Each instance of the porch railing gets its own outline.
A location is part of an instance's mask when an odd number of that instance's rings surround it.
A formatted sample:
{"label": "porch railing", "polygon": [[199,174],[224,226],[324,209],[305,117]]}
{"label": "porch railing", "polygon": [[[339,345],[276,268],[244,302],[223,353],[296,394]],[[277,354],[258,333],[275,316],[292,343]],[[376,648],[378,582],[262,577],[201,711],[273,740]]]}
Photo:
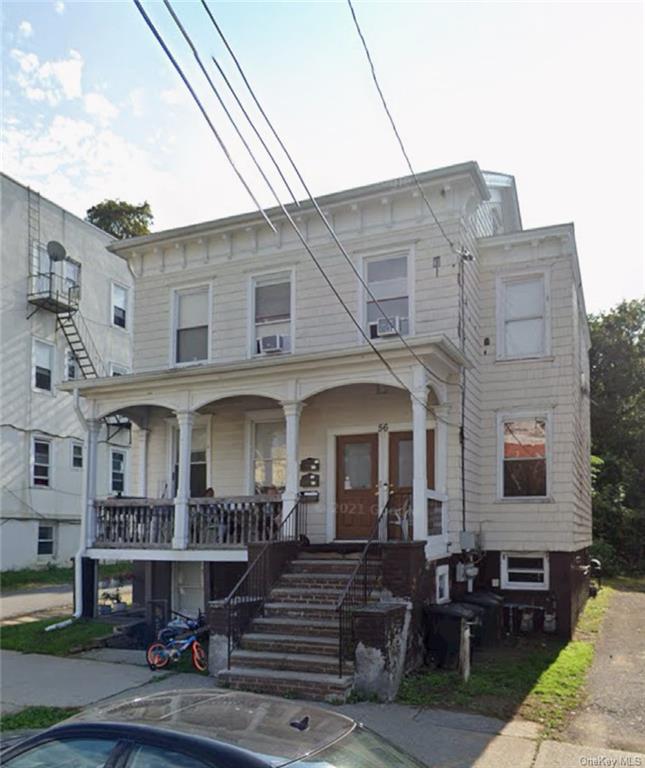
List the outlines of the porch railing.
{"label": "porch railing", "polygon": [[336,604],[339,632],[339,677],[343,677],[344,663],[353,656],[355,646],[352,611],[368,603],[372,581],[370,577],[374,576],[373,562],[376,552],[376,545],[381,541],[386,541],[391,538],[390,529],[392,518],[404,520],[409,519],[410,503],[410,494],[393,493],[389,498],[379,515],[357,563],[348,580]]}
{"label": "porch railing", "polygon": [[272,557],[276,544],[290,542],[299,543],[306,532],[306,505],[298,500],[294,506],[278,527],[272,539],[267,541],[223,603],[227,613],[227,666],[230,670],[232,652],[239,643],[240,637],[255,616],[262,614],[266,598],[280,574],[281,564]]}
{"label": "porch railing", "polygon": [[244,545],[251,542],[271,541],[279,528],[282,509],[282,500],[275,496],[253,496],[251,497],[234,497],[222,499],[209,497],[205,498],[192,498],[189,502],[189,548],[214,548]]}
{"label": "porch railing", "polygon": [[111,499],[95,501],[95,528],[94,546],[104,548],[171,548],[174,530],[174,501],[166,499]]}

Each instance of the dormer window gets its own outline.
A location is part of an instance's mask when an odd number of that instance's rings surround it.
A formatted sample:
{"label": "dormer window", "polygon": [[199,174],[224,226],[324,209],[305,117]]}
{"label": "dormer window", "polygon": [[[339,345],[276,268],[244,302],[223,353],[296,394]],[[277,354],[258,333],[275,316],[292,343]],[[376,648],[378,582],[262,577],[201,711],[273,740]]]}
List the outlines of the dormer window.
{"label": "dormer window", "polygon": [[174,363],[179,364],[186,364],[207,361],[209,357],[209,342],[210,290],[208,285],[179,290],[175,294],[175,304]]}
{"label": "dormer window", "polygon": [[291,272],[259,276],[253,278],[254,327],[253,346],[253,354],[271,354],[291,351],[293,334],[292,325],[292,299]]}

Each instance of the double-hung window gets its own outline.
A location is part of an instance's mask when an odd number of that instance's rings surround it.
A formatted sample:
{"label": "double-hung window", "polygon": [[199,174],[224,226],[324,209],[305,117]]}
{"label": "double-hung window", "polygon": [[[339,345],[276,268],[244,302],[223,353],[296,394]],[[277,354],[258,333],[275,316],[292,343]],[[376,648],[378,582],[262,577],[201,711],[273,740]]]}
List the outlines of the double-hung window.
{"label": "double-hung window", "polygon": [[54,555],[54,550],[55,534],[53,525],[38,525],[38,532],[37,555]]}
{"label": "double-hung window", "polygon": [[70,349],[67,349],[65,353],[65,366],[64,377],[67,382],[81,378],[81,372],[79,364],[75,355]]}
{"label": "double-hung window", "polygon": [[54,347],[52,344],[38,340],[34,340],[33,355],[33,387],[37,390],[51,392],[53,385],[53,373]]}
{"label": "double-hung window", "polygon": [[549,558],[548,553],[522,552],[501,552],[501,586],[505,589],[538,590],[549,590]]}
{"label": "double-hung window", "polygon": [[365,266],[365,276],[369,292],[365,290],[367,331],[371,339],[408,334],[410,330],[410,306],[408,272],[408,254],[396,254],[398,255],[380,256],[367,259]]}
{"label": "double-hung window", "polygon": [[285,486],[286,478],[286,438],[284,421],[256,422],[254,426],[254,450],[253,467],[255,492],[260,494],[282,492]]}
{"label": "double-hung window", "polygon": [[254,328],[254,354],[264,354],[278,352],[289,352],[292,348],[292,290],[290,273],[280,273],[271,275],[257,276],[253,280]]}
{"label": "double-hung window", "polygon": [[503,417],[500,422],[501,456],[501,494],[503,498],[540,497],[547,497],[547,466],[548,434],[546,417]]}
{"label": "double-hung window", "polygon": [[201,286],[193,288],[180,290],[175,293],[175,337],[174,341],[175,363],[187,363],[205,361],[209,359],[209,317],[210,291],[208,286]]}
{"label": "double-hung window", "polygon": [[72,469],[83,469],[83,444],[79,442],[72,442],[72,450],[71,463]]}
{"label": "double-hung window", "polygon": [[498,290],[498,358],[505,359],[533,358],[548,354],[547,299],[546,273],[536,275],[502,278]]}
{"label": "double-hung window", "polygon": [[112,283],[112,298],[111,302],[112,310],[112,314],[111,321],[114,326],[126,329],[128,320],[128,289],[116,283]]}
{"label": "double-hung window", "polygon": [[48,440],[34,438],[33,443],[32,482],[34,486],[43,487],[50,487],[51,481],[51,442]]}
{"label": "double-hung window", "polygon": [[112,450],[110,454],[110,489],[112,493],[123,493],[125,489],[126,454],[122,451]]}

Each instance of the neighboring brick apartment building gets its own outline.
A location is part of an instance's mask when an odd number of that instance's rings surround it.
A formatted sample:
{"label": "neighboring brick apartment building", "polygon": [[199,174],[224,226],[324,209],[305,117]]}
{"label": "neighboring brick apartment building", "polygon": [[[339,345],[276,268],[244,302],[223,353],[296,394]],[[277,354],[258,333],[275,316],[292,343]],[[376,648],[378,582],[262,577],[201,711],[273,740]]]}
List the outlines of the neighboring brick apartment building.
{"label": "neighboring brick apartment building", "polygon": [[[459,248],[449,247],[409,177],[327,195],[319,201],[370,291],[354,275],[308,203],[293,211],[309,243],[364,330],[388,362],[388,371],[344,312],[279,211],[268,211],[278,228],[275,235],[254,212],[112,244],[109,248],[128,262],[135,276],[133,373],[120,379],[82,382],[78,387],[95,420],[119,412],[137,424],[130,491],[144,500],[101,500],[94,477],[88,477],[89,496],[98,498],[85,525],[86,564],[104,557],[136,559],[140,578],[134,590],[143,603],[162,599],[175,609],[193,613],[225,595],[245,569],[267,529],[257,529],[257,515],[287,514],[306,489],[306,535],[314,551],[357,556],[389,498],[388,518],[377,535],[382,552],[415,550],[422,559],[407,558],[409,596],[426,577],[433,601],[444,602],[473,585],[497,590],[515,605],[535,605],[536,626],[543,608],[556,609],[558,631],[569,635],[585,596],[585,567],[591,536],[589,449],[588,332],[573,226],[568,224],[523,231],[513,177],[484,172],[471,162],[423,173],[418,177],[446,233]],[[287,566],[264,611],[279,650],[290,647],[284,629],[295,632],[294,614],[306,631],[307,606],[289,609],[290,598],[300,607],[308,560],[300,565]],[[261,646],[243,642],[226,680],[243,686],[246,673],[261,690]],[[312,631],[333,628],[324,621],[324,606],[309,616]],[[320,581],[342,582],[309,566]],[[399,573],[395,594],[406,595]],[[330,611],[339,592],[328,593]]]}
{"label": "neighboring brick apartment building", "polygon": [[[113,238],[16,181],[1,174],[2,233],[0,247],[2,274],[0,314],[1,351],[0,431],[2,447],[0,455],[0,510],[1,540],[0,567],[4,570],[57,563],[67,566],[79,550],[82,509],[85,429],[75,410],[73,395],[60,389],[62,382],[74,382],[87,376],[127,373],[131,365],[131,318],[132,280],[127,264],[106,249]],[[124,424],[102,425],[97,470],[100,494],[116,493],[129,471],[129,428]],[[60,243],[66,252],[59,251],[52,260],[46,248],[50,240]],[[76,357],[69,343],[78,349]]]}

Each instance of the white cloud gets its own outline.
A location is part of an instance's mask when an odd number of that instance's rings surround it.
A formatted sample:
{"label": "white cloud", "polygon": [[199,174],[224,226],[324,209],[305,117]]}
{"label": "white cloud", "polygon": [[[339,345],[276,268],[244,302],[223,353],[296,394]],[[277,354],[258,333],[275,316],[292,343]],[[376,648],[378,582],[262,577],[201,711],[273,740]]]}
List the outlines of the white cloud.
{"label": "white cloud", "polygon": [[128,103],[132,112],[135,117],[142,117],[144,114],[145,92],[143,88],[134,88],[128,95]]}
{"label": "white cloud", "polygon": [[83,100],[85,112],[89,115],[95,117],[103,124],[107,124],[117,116],[119,111],[117,107],[107,98],[102,93],[93,92],[85,95]]}
{"label": "white cloud", "polygon": [[61,0],[57,0],[54,4],[54,9],[57,14],[63,14],[65,10],[65,3]]}
{"label": "white cloud", "polygon": [[174,88],[161,91],[160,98],[163,103],[169,106],[176,106],[186,102],[186,91],[181,88]]}
{"label": "white cloud", "polygon": [[9,55],[18,63],[20,70],[14,79],[20,85],[26,98],[33,101],[47,101],[50,106],[56,106],[63,100],[69,100],[80,98],[82,94],[81,80],[83,65],[81,54],[74,50],[70,50],[68,58],[59,60],[40,62],[36,54],[25,52],[19,49],[13,49]]}
{"label": "white cloud", "polygon": [[33,34],[33,27],[29,21],[25,20],[20,22],[18,29],[20,35],[25,38],[30,38]]}

